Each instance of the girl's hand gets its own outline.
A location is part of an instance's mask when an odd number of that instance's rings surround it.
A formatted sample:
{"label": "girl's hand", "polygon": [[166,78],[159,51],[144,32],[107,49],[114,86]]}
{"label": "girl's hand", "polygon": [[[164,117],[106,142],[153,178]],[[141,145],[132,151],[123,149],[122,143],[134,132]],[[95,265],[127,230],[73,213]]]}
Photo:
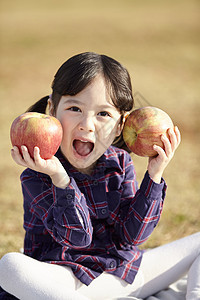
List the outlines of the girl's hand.
{"label": "girl's hand", "polygon": [[172,158],[179,144],[180,144],[181,138],[180,132],[177,126],[176,125],[174,129],[175,130],[171,129],[168,130],[169,138],[165,135],[163,134],[161,137],[162,141],[164,145],[164,149],[156,145],[153,146],[154,150],[159,154],[155,157],[151,157],[149,158],[148,169],[149,174],[152,180],[156,182],[156,183],[160,183],[163,172],[166,167]]}
{"label": "girl's hand", "polygon": [[51,159],[47,159],[47,160],[41,158],[39,148],[37,147],[34,148],[34,159],[32,159],[30,155],[26,146],[21,146],[22,156],[21,154],[18,148],[19,147],[14,146],[11,150],[11,154],[13,159],[17,164],[27,168],[29,168],[35,171],[39,172],[44,173],[50,176],[54,185],[58,187],[63,188],[67,187],[70,181],[69,176],[60,162],[57,157],[53,156]]}

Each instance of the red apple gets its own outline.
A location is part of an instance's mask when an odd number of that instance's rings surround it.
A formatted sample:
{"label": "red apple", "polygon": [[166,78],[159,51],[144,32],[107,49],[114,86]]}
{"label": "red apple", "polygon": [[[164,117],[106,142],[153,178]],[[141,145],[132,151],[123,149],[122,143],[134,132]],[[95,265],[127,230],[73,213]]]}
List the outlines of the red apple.
{"label": "red apple", "polygon": [[158,153],[153,149],[153,145],[157,145],[164,148],[163,142],[161,140],[161,135],[164,134],[168,135],[167,130],[170,128],[174,128],[173,122],[166,112],[158,108],[154,107],[143,107],[133,111],[127,118],[124,125],[123,134],[124,140],[129,149],[134,153],[140,156],[154,157]]}
{"label": "red apple", "polygon": [[34,147],[37,146],[40,148],[40,156],[45,159],[51,158],[57,151],[60,145],[62,138],[62,127],[58,119],[52,116],[35,112],[27,112],[17,117],[13,122],[11,126],[10,133],[11,142],[13,146],[17,146],[21,153],[21,146],[24,145],[27,147],[30,154],[33,159],[33,155]]}

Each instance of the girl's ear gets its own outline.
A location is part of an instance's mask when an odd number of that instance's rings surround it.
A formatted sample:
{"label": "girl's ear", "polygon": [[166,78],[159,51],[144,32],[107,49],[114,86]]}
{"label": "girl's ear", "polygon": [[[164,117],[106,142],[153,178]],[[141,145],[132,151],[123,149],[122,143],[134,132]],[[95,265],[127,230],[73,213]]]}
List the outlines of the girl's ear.
{"label": "girl's ear", "polygon": [[116,137],[120,136],[120,135],[122,131],[122,124],[119,124],[116,131]]}
{"label": "girl's ear", "polygon": [[118,125],[116,132],[116,137],[121,135],[123,128],[125,120],[125,119],[122,115],[122,118],[119,124]]}
{"label": "girl's ear", "polygon": [[48,101],[48,109],[49,115],[54,116],[54,108],[51,98],[49,98]]}
{"label": "girl's ear", "polygon": [[[119,128],[118,127],[117,132],[116,136],[119,136],[122,132],[125,122],[130,113],[131,112],[127,112],[123,114],[121,118],[121,120],[118,126]],[[119,135],[118,133],[119,131]]]}

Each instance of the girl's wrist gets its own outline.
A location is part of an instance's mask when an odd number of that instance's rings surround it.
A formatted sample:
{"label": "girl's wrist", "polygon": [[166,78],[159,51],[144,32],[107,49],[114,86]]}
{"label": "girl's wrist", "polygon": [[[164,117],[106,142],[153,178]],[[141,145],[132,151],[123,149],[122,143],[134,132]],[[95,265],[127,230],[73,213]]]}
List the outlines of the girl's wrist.
{"label": "girl's wrist", "polygon": [[150,178],[156,183],[160,184],[161,183],[162,175],[161,173],[157,173],[156,175],[156,173],[154,174],[148,171]]}
{"label": "girl's wrist", "polygon": [[51,176],[52,183],[57,187],[63,189],[64,189],[69,185],[70,181],[70,179],[67,173],[65,172],[63,173],[62,171],[61,173],[57,173]]}

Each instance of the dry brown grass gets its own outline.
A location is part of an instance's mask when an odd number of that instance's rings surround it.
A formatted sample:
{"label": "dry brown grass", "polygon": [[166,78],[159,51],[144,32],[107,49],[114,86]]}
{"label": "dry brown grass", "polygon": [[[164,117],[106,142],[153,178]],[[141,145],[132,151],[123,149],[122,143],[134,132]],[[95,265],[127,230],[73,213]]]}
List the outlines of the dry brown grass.
{"label": "dry brown grass", "polygon": [[[200,122],[199,78],[200,73],[199,62],[199,2],[194,0],[145,1],[133,0],[72,1],[60,0],[31,1],[19,0],[12,1],[2,0],[0,17],[1,27],[1,76],[0,93],[1,99],[0,122],[1,143],[0,172],[0,256],[9,251],[18,251],[23,245],[23,216],[22,199],[19,178],[22,168],[15,165],[10,156],[10,150],[9,131],[12,120],[36,100],[51,92],[50,87],[53,75],[62,62],[74,54],[85,51],[94,51],[112,56],[126,65],[131,74],[135,93],[139,92],[153,105],[161,108],[168,112],[181,129],[182,135],[182,143],[174,159],[165,172],[165,178],[168,184],[168,193],[161,221],[145,247],[152,247],[192,233],[198,231],[200,227],[199,215],[200,207],[199,196]],[[140,181],[146,168],[146,159],[133,156]]]}

